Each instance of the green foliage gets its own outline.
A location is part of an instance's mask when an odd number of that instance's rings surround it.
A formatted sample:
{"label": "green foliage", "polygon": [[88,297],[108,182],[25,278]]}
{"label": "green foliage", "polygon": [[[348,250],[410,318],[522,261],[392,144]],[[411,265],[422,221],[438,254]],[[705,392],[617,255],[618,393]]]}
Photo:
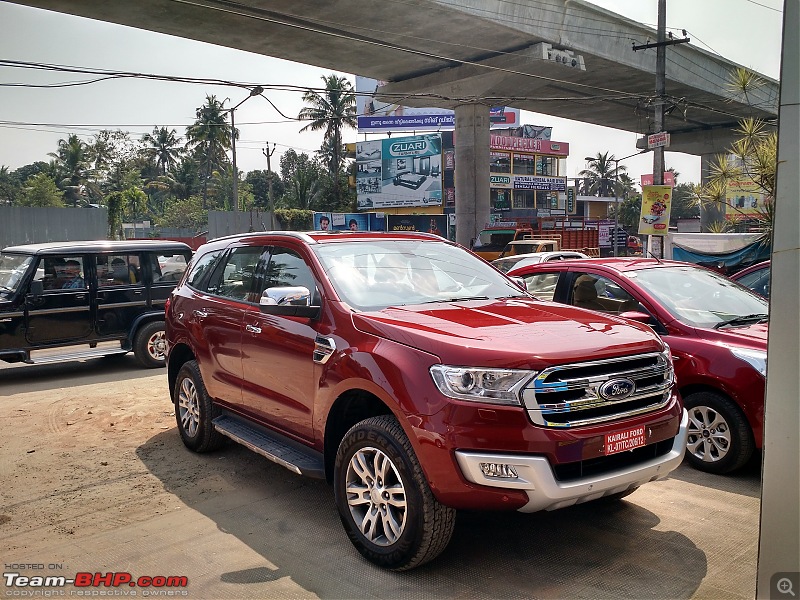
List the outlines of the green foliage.
{"label": "green foliage", "polygon": [[673,188],[670,220],[671,224],[676,225],[679,219],[700,218],[700,203],[697,194],[697,185],[689,183],[682,183]]}
{"label": "green foliage", "polygon": [[207,227],[208,219],[208,211],[203,208],[202,199],[198,196],[193,196],[185,200],[173,200],[167,203],[163,215],[157,220],[157,224],[162,227],[183,228],[201,230]]}
{"label": "green foliage", "polygon": [[254,199],[255,206],[266,209],[269,209],[269,183],[270,175],[272,176],[273,198],[278,199],[285,195],[285,186],[283,181],[278,173],[270,172],[263,170],[255,170],[248,173],[245,178],[245,182],[251,187]]}
{"label": "green foliage", "polygon": [[604,197],[614,197],[615,183],[617,183],[617,195],[624,198],[623,188],[618,185],[617,178],[627,171],[626,167],[617,163],[614,156],[607,153],[602,153],[598,152],[595,158],[588,161],[588,168],[581,171],[579,175],[585,178],[586,182],[581,191],[582,194]]}
{"label": "green foliage", "polygon": [[314,211],[301,209],[289,208],[280,208],[275,210],[275,216],[282,229],[286,230],[301,231],[313,230],[313,217]]}
{"label": "green foliage", "polygon": [[57,186],[53,179],[43,173],[29,177],[25,184],[22,195],[18,203],[20,206],[43,207],[63,207],[64,203],[63,198],[64,194]]}
{"label": "green foliage", "polygon": [[315,131],[324,130],[324,139],[318,154],[324,163],[333,182],[332,191],[334,197],[331,202],[338,206],[342,188],[339,184],[339,175],[343,165],[343,153],[342,132],[344,127],[357,128],[357,122],[355,93],[351,84],[346,78],[332,74],[322,77],[324,84],[324,92],[309,90],[303,95],[303,99],[308,105],[300,111],[298,118],[310,122],[299,131]]}
{"label": "green foliage", "polygon": [[110,192],[106,197],[108,221],[108,235],[110,239],[123,239],[123,229],[122,225],[124,208],[126,203],[122,193],[118,191]]}

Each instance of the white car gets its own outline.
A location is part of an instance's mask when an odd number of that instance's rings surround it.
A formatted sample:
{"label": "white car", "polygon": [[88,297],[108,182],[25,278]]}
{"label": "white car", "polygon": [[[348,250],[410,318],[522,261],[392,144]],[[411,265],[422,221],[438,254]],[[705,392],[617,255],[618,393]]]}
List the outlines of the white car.
{"label": "white car", "polygon": [[581,258],[591,258],[582,252],[564,250],[566,251],[559,251],[539,252],[514,255],[497,259],[490,263],[502,272],[506,273],[510,270],[515,267],[544,262],[565,260]]}

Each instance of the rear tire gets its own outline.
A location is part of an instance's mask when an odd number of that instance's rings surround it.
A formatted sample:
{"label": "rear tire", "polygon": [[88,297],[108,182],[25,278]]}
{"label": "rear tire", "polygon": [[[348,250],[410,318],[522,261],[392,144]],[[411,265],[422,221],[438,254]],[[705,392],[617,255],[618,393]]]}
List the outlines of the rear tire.
{"label": "rear tire", "polygon": [[745,416],[736,404],[728,398],[714,392],[697,392],[687,396],[683,401],[689,416],[689,424],[686,457],[690,464],[700,470],[717,474],[729,473],[745,465],[752,455],[755,447],[753,435]]}
{"label": "rear tire", "polygon": [[394,416],[384,415],[364,420],[352,427],[342,439],[337,453],[334,474],[334,493],[341,520],[350,540],[362,555],[377,566],[397,571],[408,570],[432,560],[444,550],[450,540],[455,524],[455,510],[438,503],[429,487],[410,442]]}
{"label": "rear tire", "polygon": [[194,451],[200,453],[212,451],[218,448],[224,443],[225,439],[214,427],[212,421],[218,415],[218,411],[207,394],[196,360],[186,362],[181,368],[176,379],[174,390],[175,413],[178,430],[185,446]]}
{"label": "rear tire", "polygon": [[165,323],[162,321],[157,321],[148,323],[139,328],[134,337],[133,346],[134,356],[141,365],[147,368],[156,368],[165,366],[166,362],[166,344]]}

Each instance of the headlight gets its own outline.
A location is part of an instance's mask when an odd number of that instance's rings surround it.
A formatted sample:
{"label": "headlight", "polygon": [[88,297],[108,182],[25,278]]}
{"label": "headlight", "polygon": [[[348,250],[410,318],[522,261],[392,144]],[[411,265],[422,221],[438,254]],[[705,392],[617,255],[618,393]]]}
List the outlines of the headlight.
{"label": "headlight", "polygon": [[733,355],[749,364],[763,376],[766,377],[766,368],[767,354],[765,351],[743,348],[734,347],[729,349]]}
{"label": "headlight", "polygon": [[429,369],[433,380],[442,394],[452,398],[477,402],[508,405],[521,405],[517,392],[523,382],[535,376],[536,372],[524,370],[474,368],[440,365],[434,365]]}
{"label": "headlight", "polygon": [[675,378],[674,363],[670,347],[667,343],[664,343],[665,350],[662,352],[662,356],[664,356],[668,369],[666,376],[673,384],[675,382]]}

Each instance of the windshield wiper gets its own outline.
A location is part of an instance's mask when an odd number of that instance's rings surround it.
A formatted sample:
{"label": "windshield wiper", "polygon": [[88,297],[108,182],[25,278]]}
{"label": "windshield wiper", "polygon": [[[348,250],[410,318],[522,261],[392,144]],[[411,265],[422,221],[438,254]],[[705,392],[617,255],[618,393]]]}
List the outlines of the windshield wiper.
{"label": "windshield wiper", "polygon": [[728,326],[737,325],[742,325],[750,323],[758,323],[764,321],[768,321],[769,317],[767,314],[759,313],[756,313],[744,316],[740,316],[724,321],[719,322],[713,326],[716,329]]}
{"label": "windshield wiper", "polygon": [[465,296],[463,297],[456,297],[444,299],[434,300],[424,302],[425,304],[432,303],[444,303],[465,301],[476,300],[487,300],[491,299],[487,296]]}
{"label": "windshield wiper", "polygon": [[13,290],[13,289],[3,285],[0,285],[0,290],[8,292],[12,292]]}

